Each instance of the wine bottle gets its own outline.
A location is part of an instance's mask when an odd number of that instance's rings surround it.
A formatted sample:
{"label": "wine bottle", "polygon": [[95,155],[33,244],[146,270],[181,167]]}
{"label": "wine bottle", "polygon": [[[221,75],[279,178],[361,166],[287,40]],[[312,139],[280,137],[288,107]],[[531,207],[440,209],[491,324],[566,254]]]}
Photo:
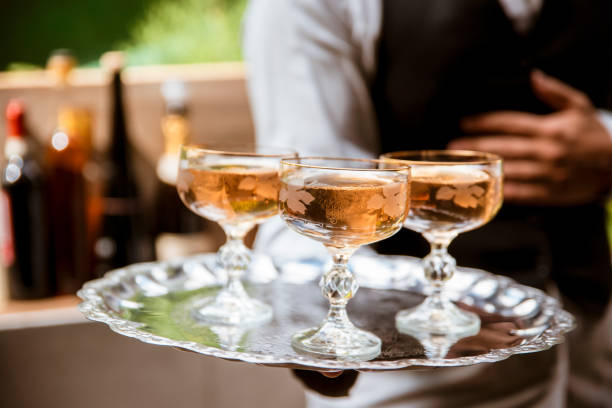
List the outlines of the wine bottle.
{"label": "wine bottle", "polygon": [[190,211],[181,203],[176,190],[176,181],[178,169],[178,157],[180,145],[186,143],[189,137],[189,128],[187,115],[186,90],[184,82],[176,80],[171,80],[162,84],[161,91],[165,101],[166,111],[161,121],[161,127],[164,143],[164,151],[158,161],[156,170],[159,182],[157,186],[155,198],[155,248],[157,258],[164,260],[188,254],[192,252],[201,252],[199,246],[207,241],[201,234],[206,228],[206,221]]}
{"label": "wine bottle", "polygon": [[91,242],[88,227],[88,187],[84,172],[89,161],[91,132],[91,119],[87,111],[75,108],[67,107],[61,109],[58,115],[58,125],[51,138],[46,155],[49,179],[49,202],[51,214],[56,276],[59,293],[75,293],[85,281],[93,278],[91,271]]}
{"label": "wine bottle", "polygon": [[56,84],[55,97],[60,107],[58,113],[57,126],[52,135],[46,151],[46,161],[49,184],[48,200],[51,211],[50,217],[54,249],[55,269],[57,286],[59,293],[75,293],[85,281],[92,279],[93,228],[96,223],[90,210],[89,184],[85,175],[91,163],[92,150],[91,115],[89,111],[74,104],[71,98],[70,75],[77,62],[68,50],[59,50],[54,52],[48,60],[47,67]]}
{"label": "wine bottle", "polygon": [[53,267],[51,257],[49,228],[45,196],[46,182],[41,161],[35,148],[34,143],[24,131],[24,107],[19,101],[11,100],[6,109],[7,138],[5,144],[5,157],[2,172],[2,193],[0,197],[0,251],[9,276],[9,294],[12,299],[31,299],[51,296],[55,293]]}
{"label": "wine bottle", "polygon": [[95,245],[95,251],[97,258],[96,273],[100,275],[109,270],[121,267],[134,262],[142,260],[143,225],[139,217],[140,211],[138,186],[136,176],[130,162],[130,151],[123,97],[123,88],[121,80],[122,62],[120,54],[108,53],[104,55],[106,67],[112,72],[112,83],[111,87],[112,97],[111,137],[109,150],[107,154],[108,160],[105,167],[107,178],[102,200],[102,232]]}

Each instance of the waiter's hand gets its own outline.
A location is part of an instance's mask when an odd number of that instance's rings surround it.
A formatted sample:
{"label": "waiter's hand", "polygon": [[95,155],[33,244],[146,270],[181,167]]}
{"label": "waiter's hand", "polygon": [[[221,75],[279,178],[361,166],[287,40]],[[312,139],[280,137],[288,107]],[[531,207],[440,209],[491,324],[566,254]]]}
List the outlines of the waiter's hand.
{"label": "waiter's hand", "polygon": [[320,371],[320,373],[324,376],[328,378],[336,378],[343,374],[344,371],[331,371],[323,372],[325,371]]}
{"label": "waiter's hand", "polygon": [[590,202],[596,199],[611,186],[612,162],[612,139],[598,118],[596,109],[585,94],[556,79],[535,70],[531,76],[532,88],[537,97],[557,111],[547,116],[515,111],[499,111],[466,118],[461,122],[462,130],[471,136],[455,140],[449,144],[448,149],[474,150],[495,153],[504,158],[504,200],[517,203],[551,205],[576,205]]}

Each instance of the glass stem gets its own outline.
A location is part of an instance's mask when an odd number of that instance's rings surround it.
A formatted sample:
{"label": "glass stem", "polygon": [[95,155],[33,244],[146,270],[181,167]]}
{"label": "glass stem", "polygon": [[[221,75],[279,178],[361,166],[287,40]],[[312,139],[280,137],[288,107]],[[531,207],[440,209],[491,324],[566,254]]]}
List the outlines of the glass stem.
{"label": "glass stem", "polygon": [[423,259],[423,266],[425,275],[433,288],[429,301],[436,303],[440,303],[444,301],[442,288],[445,282],[451,279],[454,274],[456,263],[455,259],[448,253],[447,249],[454,236],[435,236],[425,235],[426,239],[430,242],[431,252]]}
{"label": "glass stem", "polygon": [[241,282],[241,279],[249,265],[251,260],[251,252],[244,244],[244,238],[246,234],[251,228],[251,226],[247,227],[240,225],[225,224],[227,225],[221,225],[226,234],[226,243],[219,248],[217,255],[219,263],[227,274],[227,280],[223,292],[228,295],[239,298],[249,298]]}
{"label": "glass stem", "polygon": [[333,257],[333,267],[323,275],[319,283],[323,295],[327,298],[330,303],[330,308],[323,324],[323,326],[331,325],[337,328],[348,328],[353,326],[348,317],[346,307],[349,300],[354,296],[358,289],[358,284],[348,267],[348,260],[357,248],[350,247],[346,248],[327,247]]}

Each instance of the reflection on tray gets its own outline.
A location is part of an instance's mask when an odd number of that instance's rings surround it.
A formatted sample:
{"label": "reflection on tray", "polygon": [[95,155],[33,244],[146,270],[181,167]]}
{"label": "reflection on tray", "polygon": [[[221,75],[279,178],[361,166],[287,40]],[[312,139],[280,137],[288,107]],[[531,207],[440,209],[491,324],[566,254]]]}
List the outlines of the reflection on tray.
{"label": "reflection on tray", "polygon": [[[477,313],[481,318],[481,330],[477,335],[463,338],[445,338],[417,339],[396,331],[394,318],[397,311],[417,304],[423,300],[423,286],[405,268],[416,263],[411,259],[403,257],[376,257],[361,263],[371,274],[377,270],[389,275],[377,278],[376,288],[368,288],[365,279],[357,297],[349,304],[349,312],[356,326],[371,331],[382,339],[382,352],[375,360],[364,362],[353,362],[318,359],[296,353],[290,345],[291,334],[302,328],[313,326],[320,322],[327,309],[326,301],[321,297],[317,284],[312,279],[299,283],[300,261],[291,262],[291,279],[283,280],[284,268],[279,266],[279,279],[263,284],[248,282],[246,288],[250,295],[273,306],[275,312],[271,321],[258,327],[246,328],[210,327],[198,322],[190,312],[199,299],[212,296],[219,290],[219,283],[213,279],[216,274],[197,274],[197,263],[211,257],[204,255],[168,263],[152,263],[136,265],[107,274],[104,278],[89,283],[78,293],[84,300],[79,309],[89,318],[109,324],[115,331],[147,342],[178,347],[209,355],[255,363],[307,368],[387,370],[418,366],[446,366],[498,361],[513,354],[543,350],[562,341],[564,333],[573,327],[573,317],[561,309],[557,301],[538,290],[517,284],[510,279],[471,269],[461,269],[457,272],[452,297],[460,307]],[[324,266],[312,260],[304,265],[304,276],[314,276],[313,271]],[[386,281],[390,288],[380,287]]]}
{"label": "reflection on tray", "polygon": [[233,326],[224,326],[218,325],[216,326],[209,326],[210,330],[217,335],[218,345],[222,350],[238,351],[246,345],[249,329]]}

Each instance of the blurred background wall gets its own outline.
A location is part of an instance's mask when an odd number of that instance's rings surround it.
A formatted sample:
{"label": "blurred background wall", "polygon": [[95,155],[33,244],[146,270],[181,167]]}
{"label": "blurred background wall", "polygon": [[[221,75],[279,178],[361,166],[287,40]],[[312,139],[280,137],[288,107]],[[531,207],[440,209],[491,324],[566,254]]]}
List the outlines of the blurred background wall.
{"label": "blurred background wall", "polygon": [[[232,140],[238,142],[253,141],[254,133],[245,84],[245,70],[241,62],[177,65],[133,66],[126,69],[123,75],[128,132],[138,166],[144,191],[149,197],[152,192],[146,187],[152,187],[155,176],[155,165],[163,150],[161,119],[164,113],[164,102],[160,89],[161,84],[167,79],[180,79],[185,82],[188,94],[187,101],[191,140],[195,142],[204,142],[208,140]],[[56,116],[61,104],[52,77],[42,70],[0,73],[0,106],[5,107],[11,98],[18,98],[23,101],[27,108],[26,124],[30,133],[43,144],[47,143],[57,124]],[[111,118],[110,76],[100,68],[82,68],[74,71],[71,75],[70,87],[65,92],[72,103],[89,110],[93,117],[93,129],[92,133],[95,149],[105,153],[109,142]],[[3,143],[6,133],[6,124],[3,119],[0,123],[0,142]]]}

